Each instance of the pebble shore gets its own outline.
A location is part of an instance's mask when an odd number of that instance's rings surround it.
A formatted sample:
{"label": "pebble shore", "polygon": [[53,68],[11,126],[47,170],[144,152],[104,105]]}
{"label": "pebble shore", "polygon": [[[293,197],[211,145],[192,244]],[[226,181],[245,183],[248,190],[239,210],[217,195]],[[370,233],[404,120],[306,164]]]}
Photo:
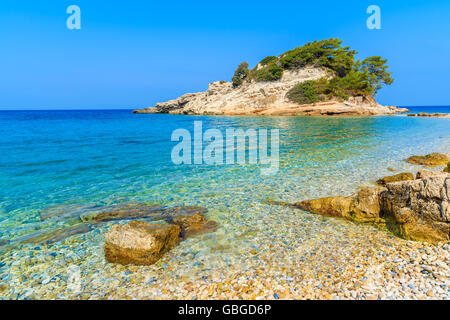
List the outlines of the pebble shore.
{"label": "pebble shore", "polygon": [[[107,263],[103,253],[104,235],[109,226],[99,228],[90,233],[70,238],[50,246],[26,246],[3,255],[0,264],[0,298],[5,299],[229,299],[368,299],[450,299],[450,244],[427,244],[403,240],[369,226],[356,225],[349,222],[316,216],[297,210],[265,206],[267,214],[260,220],[242,218],[239,225],[224,222],[215,234],[207,234],[186,240],[152,266],[124,266]],[[260,232],[261,228],[269,227],[268,231]],[[233,242],[228,241],[230,236],[234,238]]]}

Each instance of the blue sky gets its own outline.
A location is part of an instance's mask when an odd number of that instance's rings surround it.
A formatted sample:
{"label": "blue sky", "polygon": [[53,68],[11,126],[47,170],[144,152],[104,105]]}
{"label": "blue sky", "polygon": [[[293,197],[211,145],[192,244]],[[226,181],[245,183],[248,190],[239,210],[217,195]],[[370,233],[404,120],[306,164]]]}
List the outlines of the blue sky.
{"label": "blue sky", "polygon": [[[353,0],[347,1],[242,1],[163,1],[37,0],[1,0],[0,8],[0,109],[76,109],[131,108],[151,106],[156,102],[175,98],[184,93],[204,91],[209,83],[218,80],[230,80],[237,65],[246,60],[252,66],[266,56],[278,54],[315,39],[338,37],[360,53],[361,58],[378,54],[388,59],[396,83],[378,93],[378,101],[388,105],[450,105],[448,78],[450,71],[450,4],[449,0],[435,1],[374,1]],[[372,4],[380,5],[382,16],[382,30],[370,30],[366,28],[367,7]],[[68,30],[66,7],[75,4],[81,8],[82,30]]]}

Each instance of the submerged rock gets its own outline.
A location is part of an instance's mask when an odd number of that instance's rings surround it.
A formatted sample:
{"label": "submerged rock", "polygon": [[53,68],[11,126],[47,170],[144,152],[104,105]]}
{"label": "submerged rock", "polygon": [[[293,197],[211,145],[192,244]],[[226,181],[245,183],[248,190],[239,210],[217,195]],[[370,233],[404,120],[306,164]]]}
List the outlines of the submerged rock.
{"label": "submerged rock", "polygon": [[396,175],[390,176],[388,176],[378,180],[377,183],[378,185],[382,186],[386,186],[386,184],[394,182],[405,181],[414,180],[414,175],[411,173],[401,173]]}
{"label": "submerged rock", "polygon": [[417,180],[390,184],[387,185],[387,191],[381,194],[381,209],[383,217],[387,220],[389,226],[393,232],[406,239],[425,241],[446,241],[450,240],[450,175],[446,173],[440,173]]}
{"label": "submerged rock", "polygon": [[217,229],[217,223],[214,221],[209,221],[204,217],[202,213],[198,212],[181,214],[169,219],[169,222],[179,226],[181,229],[181,237],[184,239],[206,233],[213,232]]}
{"label": "submerged rock", "polygon": [[122,220],[129,220],[143,218],[149,218],[162,219],[162,214],[167,208],[163,206],[156,205],[134,204],[124,205],[110,208],[110,210],[99,213],[91,214],[80,217],[85,222],[93,223],[94,224]]}
{"label": "submerged rock", "polygon": [[137,221],[133,221],[127,225],[114,225],[106,235],[104,251],[106,259],[110,262],[114,263],[118,263],[126,265],[130,264],[139,265],[150,265],[156,262],[167,252],[176,246],[180,240],[180,228],[178,225],[163,223],[165,224],[153,224]]}
{"label": "submerged rock", "polygon": [[28,238],[21,241],[22,243],[43,244],[51,244],[56,242],[61,241],[69,237],[86,233],[92,231],[92,226],[88,224],[81,223],[79,224],[47,232],[34,236]]}
{"label": "submerged rock", "polygon": [[65,205],[60,205],[44,209],[39,212],[40,219],[43,221],[55,219],[69,218],[73,217],[77,217],[84,212],[90,210],[97,208],[97,206],[88,206],[67,204]]}
{"label": "submerged rock", "polygon": [[[50,219],[61,219],[60,228],[56,229],[38,231],[21,237],[15,240],[11,243],[12,247],[16,246],[21,243],[28,244],[51,244],[73,236],[83,234],[89,232],[99,225],[114,221],[144,219],[154,221],[163,221],[178,216],[188,216],[196,214],[203,214],[208,212],[207,208],[199,207],[180,207],[168,208],[164,206],[156,205],[134,204],[128,204],[126,205],[115,206],[104,208],[99,213],[99,207],[95,206],[85,207],[75,207],[71,206],[67,207],[60,206],[41,211],[41,219],[45,220]],[[187,234],[190,236],[196,232],[200,233],[214,231],[213,222],[208,222],[200,227],[191,227]],[[11,241],[4,240],[0,240],[0,247],[7,248]]]}
{"label": "submerged rock", "polygon": [[0,246],[3,246],[8,244],[10,242],[8,240],[4,239],[0,239]]}
{"label": "submerged rock", "polygon": [[406,159],[405,161],[412,164],[422,165],[426,166],[431,167],[442,165],[447,165],[447,164],[450,160],[447,155],[438,153],[434,153],[424,156],[413,156]]}

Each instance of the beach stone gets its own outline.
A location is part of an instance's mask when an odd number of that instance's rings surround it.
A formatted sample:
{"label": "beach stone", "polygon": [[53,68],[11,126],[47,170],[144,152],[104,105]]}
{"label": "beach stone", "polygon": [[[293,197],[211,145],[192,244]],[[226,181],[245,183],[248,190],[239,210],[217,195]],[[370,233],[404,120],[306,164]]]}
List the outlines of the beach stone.
{"label": "beach stone", "polygon": [[387,191],[381,194],[381,207],[382,215],[385,219],[390,230],[406,239],[432,242],[439,241],[446,241],[450,240],[450,174],[445,173],[441,173],[416,180],[387,184]]}
{"label": "beach stone", "polygon": [[106,235],[104,251],[107,261],[120,264],[127,265],[131,264],[136,265],[150,265],[156,262],[167,252],[173,248],[179,243],[181,230],[179,226],[174,224],[153,224],[137,221],[133,221],[126,225],[114,225]]}
{"label": "beach stone", "polygon": [[195,236],[206,233],[213,232],[217,229],[217,223],[214,221],[209,221],[205,218],[203,214],[199,212],[194,212],[192,213],[186,213],[180,214],[170,219],[168,222],[178,225],[181,229],[181,235],[183,239]]}
{"label": "beach stone", "polygon": [[438,153],[434,153],[424,156],[413,156],[406,159],[405,161],[412,164],[422,165],[430,167],[442,165],[447,165],[450,160],[447,155]]}
{"label": "beach stone", "polygon": [[390,176],[388,176],[378,180],[377,183],[377,184],[381,186],[385,186],[389,183],[403,181],[414,180],[414,175],[411,173],[401,173],[396,175]]}
{"label": "beach stone", "polygon": [[382,188],[374,188],[364,187],[355,195],[347,197],[338,196],[305,201],[295,204],[295,207],[317,214],[330,217],[339,217],[354,221],[367,222],[371,221],[375,222],[379,220],[380,207],[379,198],[380,193],[386,189]]}

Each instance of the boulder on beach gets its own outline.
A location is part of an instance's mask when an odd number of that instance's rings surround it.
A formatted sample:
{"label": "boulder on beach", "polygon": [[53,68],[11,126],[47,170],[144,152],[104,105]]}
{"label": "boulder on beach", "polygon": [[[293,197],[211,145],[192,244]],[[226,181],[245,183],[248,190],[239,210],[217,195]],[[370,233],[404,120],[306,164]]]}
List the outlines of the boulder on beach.
{"label": "boulder on beach", "polygon": [[416,175],[416,179],[421,179],[429,177],[440,173],[428,170],[419,170]]}
{"label": "boulder on beach", "polygon": [[446,173],[440,173],[416,180],[389,184],[387,186],[387,191],[382,193],[380,199],[382,215],[393,232],[406,239],[435,242],[436,241],[446,241],[450,240],[450,175]]}
{"label": "boulder on beach", "polygon": [[344,218],[356,222],[366,222],[387,227],[390,231],[404,239],[429,242],[450,241],[450,174],[446,173],[433,172],[424,170],[418,173],[418,179],[391,183],[387,183],[385,188],[362,188],[357,194],[347,197],[338,196],[304,201],[296,204],[288,204],[280,202],[270,202],[274,204],[298,208],[324,216]]}
{"label": "boulder on beach", "polygon": [[438,153],[434,153],[424,156],[413,156],[406,159],[405,161],[412,164],[428,166],[428,167],[432,167],[442,165],[447,165],[447,164],[450,160],[447,155]]}
{"label": "boulder on beach", "polygon": [[394,182],[405,181],[414,180],[414,175],[411,173],[401,173],[396,175],[390,176],[388,176],[378,180],[377,183],[378,185],[382,186],[386,186],[386,184]]}
{"label": "boulder on beach", "polygon": [[305,201],[297,203],[294,206],[301,209],[324,216],[344,218],[349,220],[361,222],[375,222],[379,220],[380,207],[379,200],[379,194],[386,189],[382,188],[374,188],[364,187],[355,195],[347,197],[338,196]]}
{"label": "boulder on beach", "polygon": [[135,265],[150,265],[156,262],[167,252],[176,246],[180,240],[180,228],[178,225],[165,223],[161,224],[153,224],[137,221],[133,221],[126,225],[114,225],[107,234],[105,240],[105,245],[104,250],[106,259],[110,262],[126,265],[132,264]]}

